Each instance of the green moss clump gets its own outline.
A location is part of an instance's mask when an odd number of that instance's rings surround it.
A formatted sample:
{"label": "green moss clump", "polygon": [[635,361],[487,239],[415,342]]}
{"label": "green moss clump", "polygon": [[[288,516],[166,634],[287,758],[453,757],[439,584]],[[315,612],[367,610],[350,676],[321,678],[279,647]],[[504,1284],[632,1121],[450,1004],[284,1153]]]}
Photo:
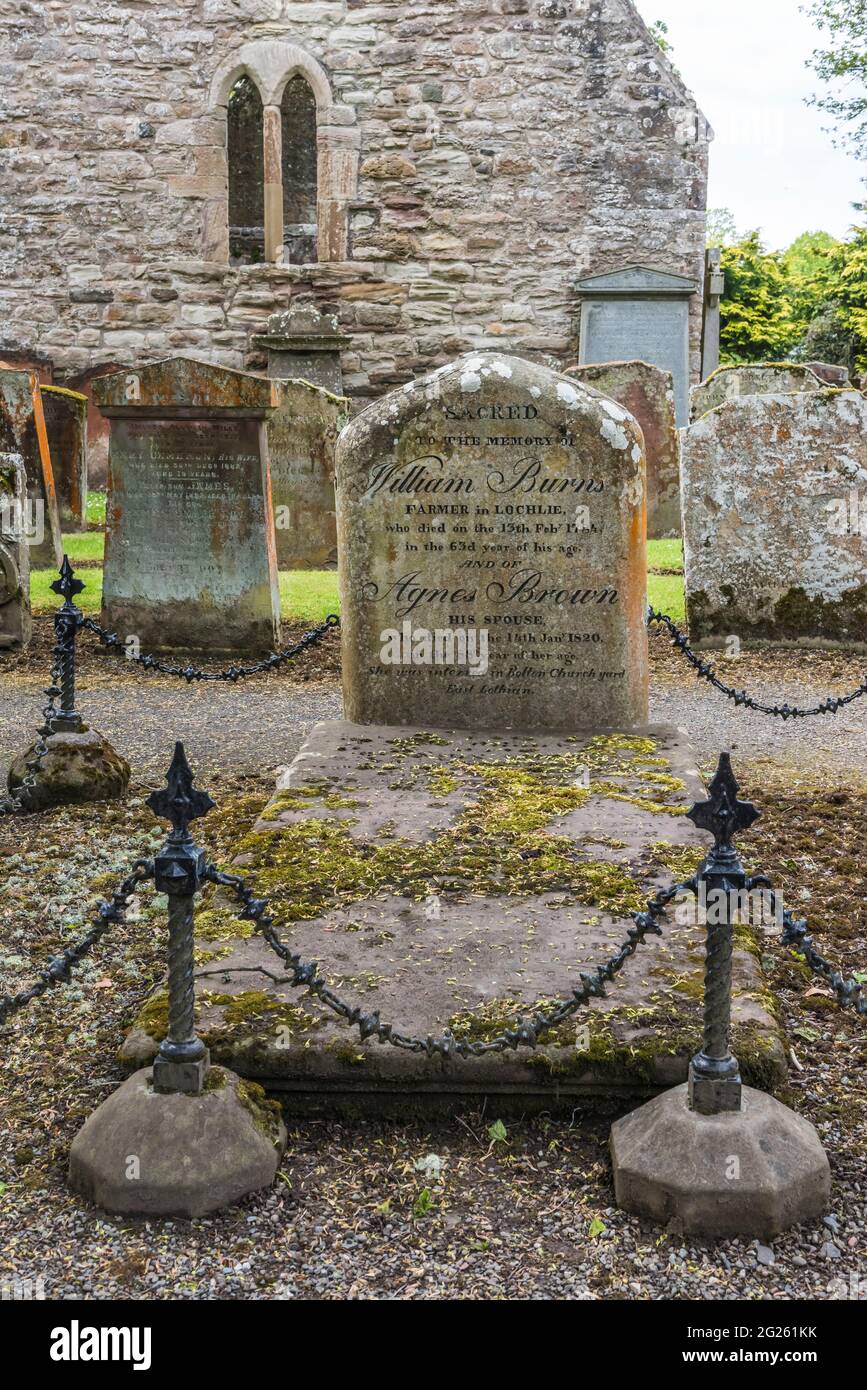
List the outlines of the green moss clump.
{"label": "green moss clump", "polygon": [[251,1116],[257,1130],[276,1146],[279,1142],[282,1113],[279,1103],[269,1098],[262,1087],[256,1083],[246,1079],[239,1079],[236,1086],[236,1092],[238,1099]]}
{"label": "green moss clump", "polygon": [[651,861],[668,870],[679,884],[695,876],[705,856],[704,848],[697,846],[674,845],[664,841],[658,841],[652,845],[649,852]]}
{"label": "green moss clump", "polygon": [[203,1093],[211,1093],[224,1089],[228,1080],[227,1072],[222,1068],[218,1066],[213,1066],[209,1068],[203,1086]]}
{"label": "green moss clump", "polygon": [[214,907],[198,912],[195,919],[195,932],[197,939],[207,942],[219,942],[237,939],[250,939],[254,930],[254,922],[241,920],[233,911],[224,908]]}
{"label": "green moss clump", "polygon": [[169,997],[167,989],[161,989],[153,994],[145,1003],[140,1010],[135,1021],[135,1026],[157,1041],[161,1041],[168,1034],[169,1012]]}

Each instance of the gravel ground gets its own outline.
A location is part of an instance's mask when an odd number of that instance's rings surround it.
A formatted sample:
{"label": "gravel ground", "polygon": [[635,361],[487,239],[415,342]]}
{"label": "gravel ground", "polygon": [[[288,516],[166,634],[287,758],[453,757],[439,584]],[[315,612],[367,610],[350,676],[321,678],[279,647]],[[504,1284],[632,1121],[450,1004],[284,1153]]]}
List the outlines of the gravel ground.
{"label": "gravel ground", "polygon": [[[867,1106],[863,1024],[839,1012],[797,961],[768,942],[765,965],[794,1053],[788,1102],[816,1123],[831,1160],[834,1184],[831,1214],[772,1242],[684,1240],[641,1225],[615,1209],[606,1147],[611,1114],[582,1110],[565,1119],[510,1119],[491,1133],[497,1114],[468,1112],[442,1123],[289,1121],[291,1142],[276,1186],[213,1218],[181,1223],[108,1218],[69,1193],[63,1180],[69,1143],[84,1119],[123,1077],[115,1055],[125,1027],[162,972],[164,939],[145,909],[86,962],[73,985],[55,991],[3,1030],[3,1097],[0,1103],[0,1280],[42,1278],[47,1298],[247,1299],[310,1298],[730,1299],[867,1298]],[[128,803],[0,821],[1,987],[19,989],[60,945],[81,932],[89,904],[109,888],[136,854],[154,848],[163,836],[143,804],[144,787],[159,780],[175,737],[182,737],[220,808],[201,824],[210,856],[221,861],[271,793],[274,767],[288,762],[311,722],[340,713],[333,653],[297,670],[242,686],[187,690],[94,658],[82,662],[82,708],[134,763],[135,781]],[[788,724],[736,711],[674,664],[674,653],[655,639],[653,717],[685,725],[706,768],[722,746],[733,745],[745,788],[765,809],[748,847],[794,905],[806,909],[827,954],[850,973],[867,963],[867,884],[860,855],[867,840],[866,710],[857,704],[832,721]],[[736,684],[792,700],[846,690],[862,678],[857,664],[839,657],[750,656],[737,665]],[[19,747],[39,705],[40,667],[24,660],[0,676],[0,763]]]}

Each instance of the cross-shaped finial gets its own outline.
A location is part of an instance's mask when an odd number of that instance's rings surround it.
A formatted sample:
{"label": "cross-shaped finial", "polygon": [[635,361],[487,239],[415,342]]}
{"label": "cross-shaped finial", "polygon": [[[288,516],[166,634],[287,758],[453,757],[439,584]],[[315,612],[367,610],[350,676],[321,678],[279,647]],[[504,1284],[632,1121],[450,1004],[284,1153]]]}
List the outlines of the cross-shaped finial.
{"label": "cross-shaped finial", "polygon": [[711,832],[715,838],[715,849],[732,850],[732,837],[740,830],[748,828],[762,813],[751,803],[738,800],[737,795],[739,788],[733,772],[729,753],[721,753],[717,771],[709,786],[710,800],[694,804],[687,816],[697,827]]}
{"label": "cross-shaped finial", "polygon": [[75,576],[73,568],[67,555],[64,554],[63,561],[59,573],[60,577],[50,585],[52,591],[63,597],[66,603],[70,603],[75,596],[84,590],[85,584]]}
{"label": "cross-shaped finial", "polygon": [[167,774],[167,787],[150,795],[147,800],[147,804],[157,817],[171,821],[175,837],[185,838],[191,821],[208,813],[216,804],[207,793],[195,789],[193,785],[193,774],[189,766],[182,743],[177,741],[173,758]]}

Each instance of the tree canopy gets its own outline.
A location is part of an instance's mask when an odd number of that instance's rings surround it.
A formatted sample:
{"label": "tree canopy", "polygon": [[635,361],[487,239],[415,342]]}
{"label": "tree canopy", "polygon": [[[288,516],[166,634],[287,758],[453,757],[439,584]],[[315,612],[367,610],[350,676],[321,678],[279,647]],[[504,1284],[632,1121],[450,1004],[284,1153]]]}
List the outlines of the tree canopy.
{"label": "tree canopy", "polygon": [[785,251],[770,251],[763,245],[759,231],[738,234],[731,214],[725,208],[709,213],[709,244],[721,247],[721,263],[726,276],[726,292],[721,304],[721,358],[726,364],[775,360],[820,360],[846,366],[857,375],[867,370],[867,226],[854,227],[842,241],[823,231],[804,232]]}

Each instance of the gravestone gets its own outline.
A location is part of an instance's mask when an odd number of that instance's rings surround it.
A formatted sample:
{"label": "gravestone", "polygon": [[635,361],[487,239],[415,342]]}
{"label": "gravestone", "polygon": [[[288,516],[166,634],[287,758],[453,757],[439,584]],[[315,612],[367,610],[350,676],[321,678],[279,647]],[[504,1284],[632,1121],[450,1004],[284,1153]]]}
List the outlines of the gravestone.
{"label": "gravestone", "polygon": [[851,386],[848,368],[838,365],[820,362],[811,362],[806,364],[809,370],[827,385],[844,389]]}
{"label": "gravestone", "polygon": [[823,381],[808,367],[795,364],[758,364],[721,367],[706,380],[691,389],[690,396],[690,419],[695,421],[710,410],[743,395],[813,392],[823,390]]}
{"label": "gravestone", "polygon": [[718,645],[728,635],[801,645],[867,645],[867,400],[858,392],[827,390],[794,394],[741,396],[707,414],[683,433],[682,477],[687,615],[691,637],[697,644]]}
{"label": "gravestone", "polygon": [[266,422],[280,400],[277,383],[188,358],[175,358],[94,381],[94,396],[111,426],[102,623],[125,637],[138,637],[142,649],[178,649],[217,654],[264,654],[279,644],[279,595],[269,471]]}
{"label": "gravestone", "polygon": [[29,590],[29,551],[26,535],[26,509],[27,487],[26,472],[21,455],[0,452],[0,649],[23,648],[29,643],[32,629]]}
{"label": "gravestone", "polygon": [[268,375],[280,379],[298,379],[307,381],[339,396],[342,392],[341,352],[350,346],[351,340],[339,331],[337,315],[310,303],[303,303],[270,316],[266,333],[252,336],[251,347],[268,350]]}
{"label": "gravestone", "polygon": [[64,384],[70,388],[85,395],[88,403],[87,430],[88,452],[88,483],[91,490],[104,491],[107,485],[108,465],[109,422],[100,411],[93,397],[93,382],[103,376],[126,370],[124,364],[110,361],[94,365],[82,371],[64,377]]}
{"label": "gravestone", "polygon": [[27,480],[28,516],[25,523],[30,551],[30,568],[59,569],[63,556],[61,526],[38,376],[35,370],[0,370],[0,450],[20,454],[24,462]]}
{"label": "gravestone", "polygon": [[700,290],[690,277],[644,266],[627,266],[620,270],[584,278],[578,282],[577,289],[582,301],[580,322],[579,363],[583,365],[634,360],[642,360],[673,373],[678,425],[685,425],[689,417],[690,351],[690,301]]}
{"label": "gravestone", "polygon": [[680,507],[679,442],[672,374],[640,361],[569,367],[566,373],[619,403],[638,421],[644,435],[647,464],[647,534],[650,539],[679,535],[681,530]]}
{"label": "gravestone", "polygon": [[268,422],[268,438],[278,566],[281,570],[337,568],[337,534],[334,483],[335,453],[338,434],[348,419],[349,402],[304,381],[279,382],[279,406]]}
{"label": "gravestone", "polygon": [[427,724],[436,727],[553,730],[631,726],[647,718],[646,559],[645,462],[640,428],[623,408],[565,376],[521,359],[492,353],[468,356],[373,403],[342,432],[336,453],[345,711],[360,723]]}
{"label": "gravestone", "polygon": [[87,426],[87,397],[80,393],[51,385],[42,385],[41,394],[52,467],[57,495],[61,524],[64,530],[85,530],[88,485]]}

